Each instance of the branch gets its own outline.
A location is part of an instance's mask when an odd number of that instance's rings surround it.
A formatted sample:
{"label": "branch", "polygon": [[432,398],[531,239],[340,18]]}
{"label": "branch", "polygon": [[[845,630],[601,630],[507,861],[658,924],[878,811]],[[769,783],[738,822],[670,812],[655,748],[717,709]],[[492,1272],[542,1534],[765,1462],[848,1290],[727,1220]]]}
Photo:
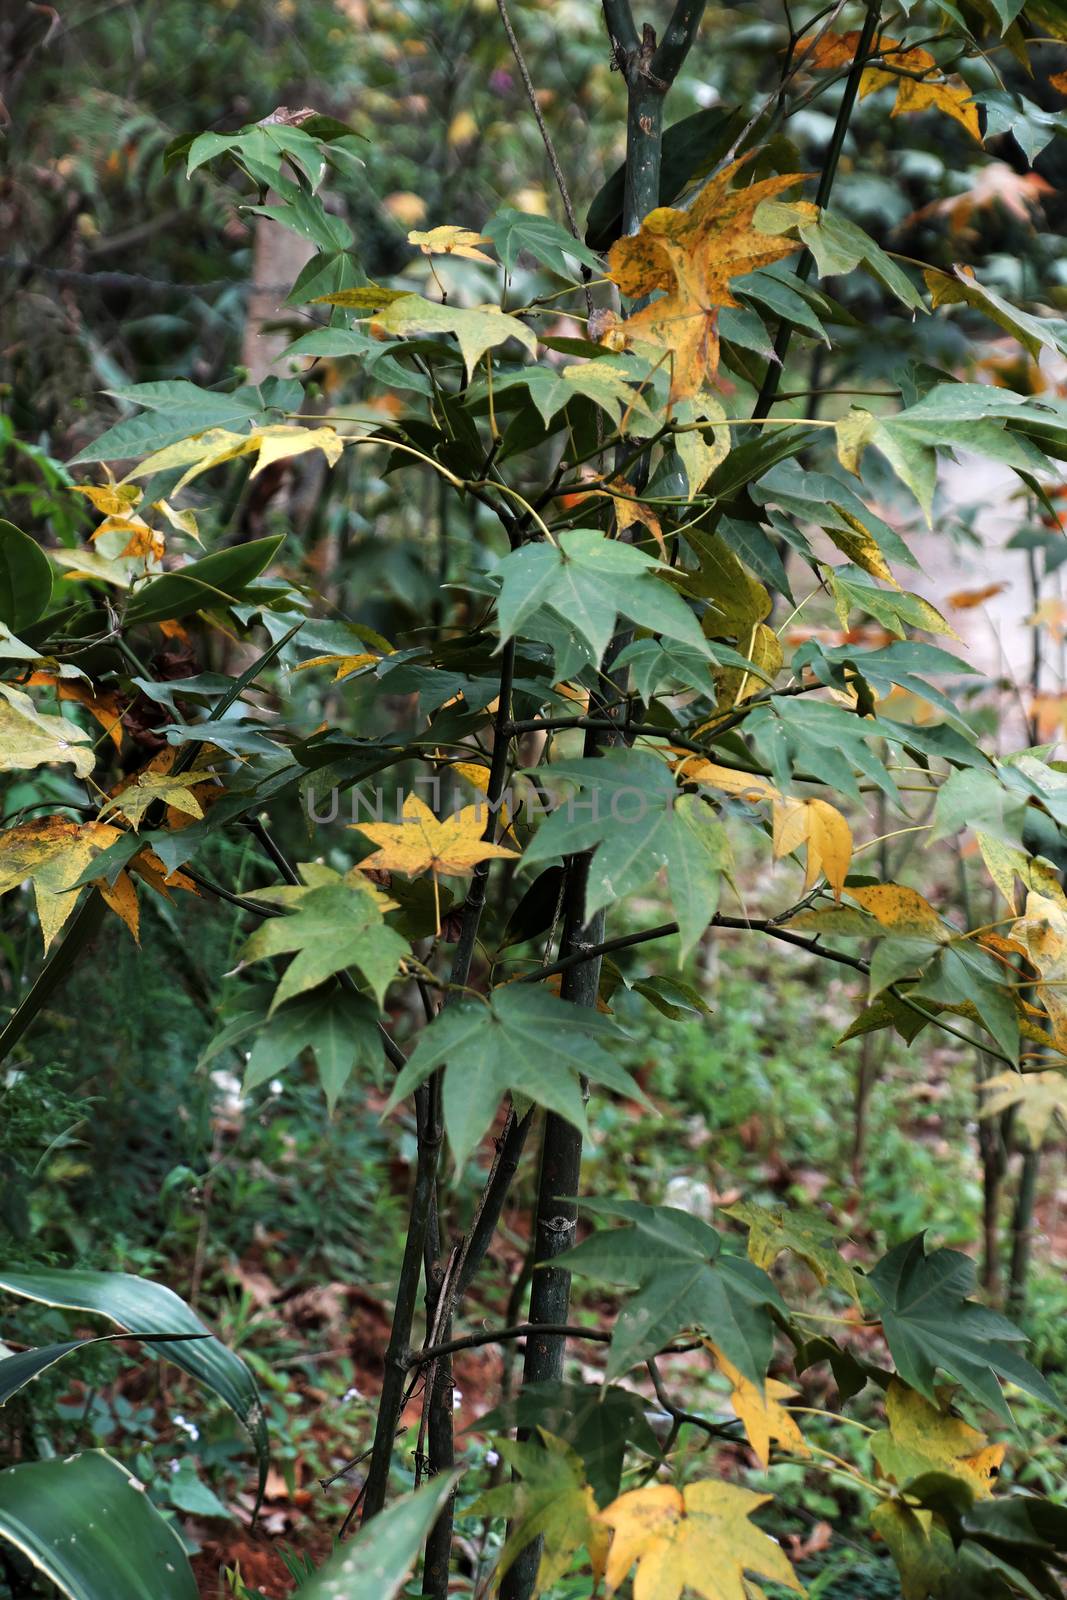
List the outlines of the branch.
{"label": "branch", "polygon": [[[613,1336],[611,1331],[563,1323],[526,1322],[498,1329],[486,1330],[458,1337],[440,1345],[408,1354],[406,1364],[409,1370],[419,1368],[441,1357],[471,1348],[539,1335],[553,1335],[609,1344]],[[674,1354],[705,1348],[703,1340],[669,1344],[657,1354]]]}
{"label": "branch", "polygon": [[694,42],[705,8],[706,0],[677,0],[673,13],[658,47],[652,59],[650,71],[653,77],[668,86],[674,81]]}
{"label": "branch", "polygon": [[[576,239],[581,239],[578,223],[561,165],[537,98],[536,91],[506,6],[506,0],[497,0],[498,10],[525,89],[526,95],[538,127],[562,202],[570,230]],[[589,269],[583,264],[582,270],[583,278],[589,279]]]}

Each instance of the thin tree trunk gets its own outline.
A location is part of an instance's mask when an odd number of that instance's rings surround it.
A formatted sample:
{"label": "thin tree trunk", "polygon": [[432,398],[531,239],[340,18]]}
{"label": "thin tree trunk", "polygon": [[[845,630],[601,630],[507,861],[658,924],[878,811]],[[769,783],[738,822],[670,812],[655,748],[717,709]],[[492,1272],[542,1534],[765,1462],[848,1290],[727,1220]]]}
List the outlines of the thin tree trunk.
{"label": "thin tree trunk", "polygon": [[[604,0],[604,13],[616,63],[626,75],[628,102],[623,231],[635,233],[645,215],[659,203],[663,99],[691,46],[706,0],[679,0],[661,46],[657,47],[654,32],[646,23],[639,41],[627,0]],[[574,1243],[582,1153],[581,1135],[572,1125],[551,1112],[545,1118],[534,1232],[534,1262],[529,1321],[541,1324],[564,1324],[568,1317],[571,1277],[567,1269],[550,1264]],[[584,854],[569,859],[559,959],[604,942],[605,912],[587,918],[586,910],[590,855]],[[566,1340],[562,1335],[537,1335],[527,1340],[522,1387],[559,1379],[563,1376]],[[501,1585],[501,1600],[530,1600],[540,1562],[542,1540],[534,1541],[519,1554]],[[562,975],[561,998],[588,1009],[596,1006],[602,961],[596,958],[571,968]],[[585,756],[593,756],[614,737],[608,730],[589,729],[585,738]],[[620,635],[611,644],[603,665],[606,672],[626,637]]]}
{"label": "thin tree trunk", "polygon": [[1012,1221],[1012,1248],[1008,1294],[1008,1308],[1017,1316],[1024,1309],[1031,1254],[1035,1205],[1040,1165],[1040,1151],[1028,1149],[1023,1155],[1019,1185]]}

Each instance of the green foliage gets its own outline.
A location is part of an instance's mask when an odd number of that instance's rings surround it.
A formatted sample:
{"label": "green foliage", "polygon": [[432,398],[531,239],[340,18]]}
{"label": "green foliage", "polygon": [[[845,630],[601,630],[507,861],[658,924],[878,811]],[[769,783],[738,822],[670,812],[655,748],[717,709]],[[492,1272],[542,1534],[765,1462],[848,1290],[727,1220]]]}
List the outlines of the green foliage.
{"label": "green foliage", "polygon": [[[806,1387],[828,1362],[842,1402],[876,1409],[903,1389],[955,1438],[953,1399],[1006,1415],[1001,1382],[1058,1405],[1012,1322],[976,1300],[969,1257],[924,1243],[931,1221],[963,1243],[975,1225],[963,1156],[917,1148],[890,1095],[906,1072],[895,1044],[874,1090],[881,1031],[974,1054],[979,1065],[1067,1070],[1067,898],[1047,862],[1067,821],[1061,768],[1049,746],[1008,754],[943,640],[951,624],[898,576],[937,519],[944,462],[964,451],[1013,471],[1031,523],[1033,626],[1063,627],[1038,590],[1055,568],[1057,464],[1067,456],[1067,410],[1033,362],[1064,351],[1054,185],[1011,164],[1059,159],[1066,116],[1045,106],[1053,7],[908,5],[893,40],[857,5],[803,37],[769,0],[717,35],[704,83],[678,77],[704,10],[682,6],[659,40],[614,5],[607,41],[567,8],[520,8],[548,78],[540,129],[510,114],[515,85],[481,9],[362,7],[330,62],[331,7],[307,19],[324,82],[352,91],[340,115],[236,100],[233,37],[265,12],[240,0],[207,77],[220,102],[166,128],[151,83],[203,49],[192,13],[179,6],[160,52],[119,96],[70,95],[49,63],[56,127],[69,117],[85,241],[140,206],[142,159],[169,196],[188,180],[205,243],[138,210],[136,226],[170,233],[188,311],[115,333],[89,301],[62,373],[17,310],[12,410],[33,442],[3,457],[28,532],[0,525],[5,804],[0,881],[17,912],[3,1053],[64,1059],[64,1093],[79,1094],[71,1019],[85,1029],[88,1171],[69,1190],[120,1173],[105,1209],[26,1201],[37,1171],[5,1151],[5,1215],[43,1255],[0,1276],[9,1291],[161,1336],[205,1327],[157,1278],[192,1267],[197,1294],[254,1242],[258,1267],[225,1319],[248,1364],[213,1336],[165,1347],[254,1430],[263,1488],[267,1440],[254,1369],[277,1416],[295,1407],[266,1323],[311,1270],[387,1290],[393,1319],[363,1495],[371,1526],[301,1586],[305,1593],[395,1595],[428,1536],[424,1590],[442,1600],[450,1582],[451,1378],[443,1360],[502,1216],[531,1125],[542,1140],[525,1324],[520,1274],[495,1340],[527,1339],[523,1381],[502,1425],[548,1430],[499,1447],[519,1476],[462,1508],[514,1520],[498,1561],[507,1600],[592,1578],[742,1600],[746,1571],[796,1583],[783,1548],[748,1520],[764,1495],[694,1471],[685,1428],[748,1443],[760,1465],[844,1476],[916,1597],[1049,1591],[1065,1540],[1053,1505],[989,1491],[996,1444],[890,1487]],[[222,230],[223,194],[243,202],[233,237],[278,227],[301,244],[284,377],[235,375],[237,317],[225,289],[250,274]],[[721,982],[715,1011],[687,963],[724,927],[834,963],[851,988],[793,997],[773,967]],[[570,1273],[620,1290],[602,1386],[566,1374],[563,1351],[603,1300],[570,1306]],[[734,1419],[676,1406],[655,1361],[681,1341],[719,1368]],[[526,138],[554,133],[572,166],[585,242],[529,184]],[[398,1438],[421,1371],[430,1486],[384,1512]],[[1017,1137],[1014,1091],[982,1123],[988,1281],[996,1280],[989,1216]],[[842,1168],[843,1059],[812,1048],[862,1037],[851,1180],[799,1167]],[[14,1403],[20,1481],[62,1478],[21,1391]],[[42,1310],[7,1373],[48,1372],[72,1331]],[[309,840],[304,802],[352,790],[357,834]],[[222,1501],[187,1462],[161,1495],[180,1514],[218,1518]],[[748,1259],[704,1217],[741,1167],[750,1196],[723,1209],[748,1229]],[[686,1110],[721,1134],[705,1184],[679,1149]],[[81,1426],[150,1438],[156,1422],[90,1397]],[[23,198],[29,283],[64,239]],[[87,538],[52,452],[91,472],[76,486],[101,519]],[[138,1277],[92,1263],[106,1208],[128,1228],[108,1249]],[[1017,1196],[1015,1293],[1034,1204],[1031,1163]],[[322,1458],[294,1419],[282,1432],[287,1463]],[[945,1099],[958,1144],[969,1110],[956,1070]],[[805,1405],[775,1376],[791,1339]],[[189,1005],[150,994],[158,970],[188,987]],[[575,1238],[575,1207],[624,1224]],[[972,834],[990,881],[978,891],[960,836]],[[625,96],[629,146],[620,174],[611,146]],[[119,1471],[90,1452],[63,1482]],[[692,1212],[665,1203],[665,1174],[688,1185]],[[1035,650],[1029,716],[1048,718]],[[681,971],[660,971],[657,942],[668,937]],[[646,1082],[667,1114],[650,1134]],[[97,1600],[75,1571],[55,1581]],[[393,1226],[410,1190],[404,1246]]]}

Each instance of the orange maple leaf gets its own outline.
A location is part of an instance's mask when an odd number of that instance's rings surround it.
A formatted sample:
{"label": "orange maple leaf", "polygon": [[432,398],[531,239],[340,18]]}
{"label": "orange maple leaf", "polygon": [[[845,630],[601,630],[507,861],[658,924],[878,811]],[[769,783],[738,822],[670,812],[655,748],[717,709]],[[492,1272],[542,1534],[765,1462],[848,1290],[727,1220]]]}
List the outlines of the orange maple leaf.
{"label": "orange maple leaf", "polygon": [[781,233],[763,232],[754,220],[758,207],[803,180],[800,174],[778,175],[736,190],[729,185],[748,157],[731,164],[707,184],[689,210],[661,207],[647,214],[637,234],[617,240],[609,254],[609,275],[625,295],[636,298],[663,291],[660,297],[633,313],[612,335],[645,342],[672,353],[671,401],[693,398],[717,371],[719,358],[718,309],[739,305],[728,287],[731,279],[786,257],[800,247]]}

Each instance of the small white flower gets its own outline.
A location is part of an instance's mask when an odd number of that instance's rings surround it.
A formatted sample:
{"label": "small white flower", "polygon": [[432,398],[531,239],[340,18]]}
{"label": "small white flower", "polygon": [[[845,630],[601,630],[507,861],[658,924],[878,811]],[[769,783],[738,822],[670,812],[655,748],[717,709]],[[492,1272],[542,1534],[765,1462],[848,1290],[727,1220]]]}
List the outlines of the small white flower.
{"label": "small white flower", "polygon": [[500,1459],[499,1453],[492,1449],[487,1450],[485,1460],[487,1465],[493,1467],[499,1463]]}

